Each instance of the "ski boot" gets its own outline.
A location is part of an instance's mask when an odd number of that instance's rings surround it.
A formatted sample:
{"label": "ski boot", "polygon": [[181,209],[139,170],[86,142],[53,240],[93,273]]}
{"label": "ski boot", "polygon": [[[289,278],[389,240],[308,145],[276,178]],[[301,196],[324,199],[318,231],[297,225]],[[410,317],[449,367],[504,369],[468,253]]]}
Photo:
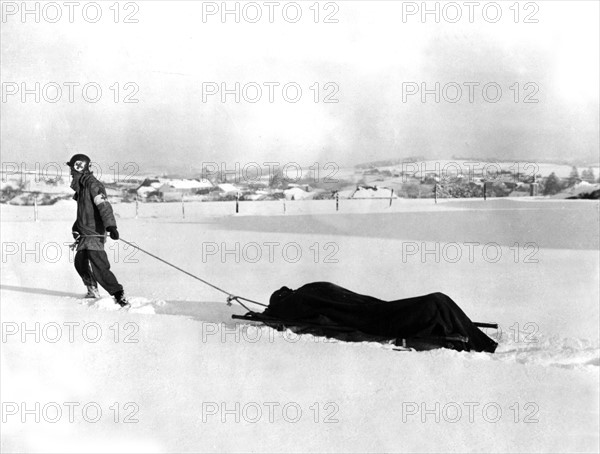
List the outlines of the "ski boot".
{"label": "ski boot", "polygon": [[87,291],[87,293],[84,298],[92,298],[97,299],[95,298],[100,298],[99,290],[98,290],[97,286],[92,285],[88,285],[87,287],[86,285]]}
{"label": "ski boot", "polygon": [[112,295],[115,300],[116,304],[117,304],[123,308],[127,308],[131,306],[127,299],[125,297],[124,292],[125,291],[121,290]]}

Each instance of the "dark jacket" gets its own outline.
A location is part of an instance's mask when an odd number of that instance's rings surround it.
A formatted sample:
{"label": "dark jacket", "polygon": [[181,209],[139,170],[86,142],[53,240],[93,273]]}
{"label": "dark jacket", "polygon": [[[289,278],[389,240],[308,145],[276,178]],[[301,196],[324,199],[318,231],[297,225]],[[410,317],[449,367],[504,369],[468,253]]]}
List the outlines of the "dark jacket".
{"label": "dark jacket", "polygon": [[[106,228],[112,226],[116,227],[116,223],[113,212],[112,207],[107,199],[106,191],[103,184],[95,178],[95,177],[90,171],[80,176],[77,181],[73,182],[72,186],[76,192],[72,198],[77,201],[77,219],[73,226],[73,230],[79,232],[83,237],[78,246],[77,250],[87,249],[94,250],[103,250],[106,237]],[[88,235],[103,235],[103,237],[85,237]]]}

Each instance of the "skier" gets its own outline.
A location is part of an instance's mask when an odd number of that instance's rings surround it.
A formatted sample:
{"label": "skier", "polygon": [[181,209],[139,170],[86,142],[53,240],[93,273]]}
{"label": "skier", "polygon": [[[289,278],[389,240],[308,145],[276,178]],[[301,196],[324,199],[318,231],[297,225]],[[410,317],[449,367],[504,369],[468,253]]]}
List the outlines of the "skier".
{"label": "skier", "polygon": [[112,240],[119,240],[119,234],[111,205],[108,201],[104,185],[98,181],[90,170],[90,158],[83,154],[76,154],[66,163],[70,168],[72,178],[71,187],[75,192],[73,197],[77,202],[77,218],[72,228],[72,232],[77,249],[74,261],[75,267],[87,288],[86,298],[96,298],[100,296],[97,285],[98,283],[114,298],[116,303],[122,307],[128,307],[129,303],[125,297],[122,285],[117,280],[115,276],[110,270],[110,265],[104,247],[107,230]]}

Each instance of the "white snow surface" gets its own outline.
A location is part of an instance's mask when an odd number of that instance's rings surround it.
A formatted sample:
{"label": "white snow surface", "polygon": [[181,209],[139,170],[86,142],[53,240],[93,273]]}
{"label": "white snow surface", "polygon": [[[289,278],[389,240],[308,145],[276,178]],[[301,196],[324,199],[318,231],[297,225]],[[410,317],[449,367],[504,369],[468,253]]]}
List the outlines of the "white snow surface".
{"label": "white snow surface", "polygon": [[[294,289],[308,282],[329,281],[361,293],[389,300],[440,291],[450,295],[473,320],[500,323],[500,334],[487,330],[501,342],[495,354],[459,352],[443,349],[426,352],[395,351],[393,345],[342,342],[284,332],[231,319],[231,315],[246,313],[240,305],[225,305],[225,295],[120,242],[109,242],[107,249],[113,270],[124,286],[132,308],[121,310],[103,290],[99,300],[87,300],[69,254],[70,230],[75,212],[74,201],[39,207],[39,221],[33,222],[33,208],[1,205],[1,345],[2,452],[599,452],[599,296],[598,203],[594,201],[504,200],[451,200],[434,204],[432,200],[360,201],[341,203],[339,213],[330,201],[288,202],[285,216],[278,202],[242,202],[239,215],[233,214],[233,203],[189,203],[183,217],[180,204],[142,205],[136,219],[134,205],[114,205],[121,237],[232,293],[267,303],[271,293],[284,285]],[[475,246],[473,261],[468,258],[468,242],[495,245],[483,255],[483,246]],[[96,422],[92,422],[96,407],[103,411]],[[75,407],[72,422],[66,402]],[[454,261],[457,246],[463,257]]]}

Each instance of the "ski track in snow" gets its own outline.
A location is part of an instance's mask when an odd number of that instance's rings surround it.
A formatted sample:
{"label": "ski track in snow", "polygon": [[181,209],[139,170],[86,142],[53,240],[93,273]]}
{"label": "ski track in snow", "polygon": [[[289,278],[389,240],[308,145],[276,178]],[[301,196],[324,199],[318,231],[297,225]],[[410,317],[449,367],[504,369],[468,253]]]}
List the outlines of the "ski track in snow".
{"label": "ski track in snow", "polygon": [[115,312],[113,311],[127,311],[132,313],[147,314],[156,314],[156,308],[164,306],[166,302],[162,300],[154,300],[143,297],[129,297],[127,298],[132,307],[125,309],[121,308],[114,300],[111,296],[107,296],[96,299],[83,298],[77,300],[79,304],[84,305],[92,309]]}
{"label": "ski track in snow", "polygon": [[[440,349],[418,353],[439,356],[460,356],[471,360],[512,362],[518,364],[592,371],[597,372],[600,365],[600,343],[586,339],[570,338],[562,338],[557,335],[531,337],[531,333],[523,331],[514,332],[512,337],[506,334],[499,334],[489,329],[487,334],[499,343],[498,348],[494,354],[475,352],[459,352],[447,349]],[[375,348],[392,351],[399,348],[391,343],[365,342],[350,342],[316,336],[309,334],[297,334],[290,330],[281,332],[269,327],[251,323],[224,321],[220,323],[201,321],[202,326],[208,324],[224,326],[234,331],[230,335],[253,339],[269,338],[273,341],[296,343],[336,343],[352,348]],[[83,298],[75,300],[80,304],[86,306],[91,310],[111,311],[124,311],[137,314],[187,316],[184,314],[178,314],[176,303],[169,303],[163,300],[155,300],[141,296],[127,297],[131,305],[129,309],[121,309],[109,295],[95,300]]]}

